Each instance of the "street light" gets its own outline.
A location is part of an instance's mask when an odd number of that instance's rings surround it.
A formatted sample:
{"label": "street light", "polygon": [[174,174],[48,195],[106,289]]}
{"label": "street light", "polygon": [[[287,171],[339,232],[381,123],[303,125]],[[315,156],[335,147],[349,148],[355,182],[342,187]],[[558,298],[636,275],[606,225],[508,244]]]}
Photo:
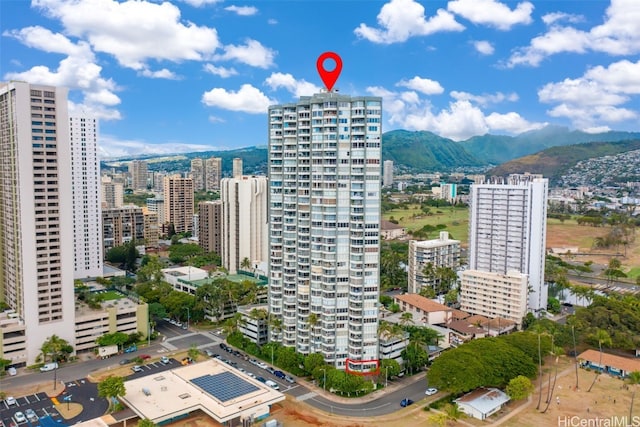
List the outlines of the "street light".
{"label": "street light", "polygon": [[388,370],[389,366],[385,366],[385,388],[387,388],[388,384]]}
{"label": "street light", "polygon": [[187,329],[189,328],[190,316],[190,311],[189,307],[184,307],[187,311]]}
{"label": "street light", "polygon": [[321,369],[323,372],[323,390],[326,391],[326,368],[321,368]]}

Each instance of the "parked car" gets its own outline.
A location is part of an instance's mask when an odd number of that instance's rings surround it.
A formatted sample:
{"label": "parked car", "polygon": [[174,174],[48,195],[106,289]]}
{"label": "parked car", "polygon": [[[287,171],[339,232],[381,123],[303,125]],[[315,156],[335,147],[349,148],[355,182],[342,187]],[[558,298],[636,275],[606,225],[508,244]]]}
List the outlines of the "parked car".
{"label": "parked car", "polygon": [[143,368],[142,367],[138,365],[135,365],[131,367],[132,371],[135,373],[142,372],[143,370]]}
{"label": "parked car", "polygon": [[29,421],[35,422],[33,421],[38,421],[39,418],[34,410],[30,408],[29,408],[25,410],[25,414]]}
{"label": "parked car", "polygon": [[260,362],[256,365],[262,369],[267,369],[268,367],[268,365],[267,364],[263,362]]}
{"label": "parked car", "polygon": [[257,380],[263,383],[266,383],[267,380],[264,378],[260,376],[255,378],[257,379]]}
{"label": "parked car", "polygon": [[130,361],[132,360],[127,359],[123,359],[121,360],[120,360],[119,364],[121,365],[125,365],[132,362]]}
{"label": "parked car", "polygon": [[402,407],[406,407],[414,403],[414,401],[410,399],[406,398],[402,400],[401,399],[400,406]]}
{"label": "parked car", "polygon": [[136,345],[132,345],[126,348],[125,348],[124,352],[127,353],[131,353],[137,351],[137,347]]}
{"label": "parked car", "polygon": [[17,401],[16,401],[15,397],[11,396],[7,397],[6,396],[5,403],[9,406],[17,405]]}
{"label": "parked car", "polygon": [[147,360],[151,358],[151,356],[147,354],[143,354],[139,356],[138,357],[143,360]]}
{"label": "parked car", "polygon": [[14,367],[9,367],[7,370],[8,375],[13,376],[17,375],[17,369]]}
{"label": "parked car", "polygon": [[187,357],[181,360],[181,362],[182,365],[188,365],[192,363],[193,363],[193,359],[189,358],[191,357]]}
{"label": "parked car", "polygon": [[205,352],[205,354],[209,357],[213,357],[214,353],[210,349],[206,349]]}
{"label": "parked car", "polygon": [[58,363],[54,362],[52,363],[48,363],[39,368],[41,372],[46,372],[54,370],[58,368]]}
{"label": "parked car", "polygon": [[279,385],[275,382],[270,380],[266,380],[265,383],[268,386],[276,390],[279,390]]}
{"label": "parked car", "polygon": [[425,391],[425,395],[429,396],[434,395],[438,392],[438,389],[436,388],[429,388]]}
{"label": "parked car", "polygon": [[272,374],[276,374],[274,373],[276,372],[274,368],[270,366],[267,366],[266,371]]}
{"label": "parked car", "polygon": [[285,375],[284,378],[284,380],[288,382],[293,384],[294,383],[296,382],[294,378],[288,375]]}
{"label": "parked car", "polygon": [[279,370],[276,370],[272,373],[277,377],[283,379],[285,378],[285,373]]}
{"label": "parked car", "polygon": [[160,360],[161,363],[165,365],[169,364],[170,362],[171,364],[171,360],[166,356],[162,356]]}
{"label": "parked car", "polygon": [[251,372],[246,372],[246,374],[250,377],[255,379],[256,377],[256,375]]}
{"label": "parked car", "polygon": [[23,412],[22,412],[19,411],[14,414],[14,419],[16,422],[17,423],[23,423],[27,421],[27,420]]}

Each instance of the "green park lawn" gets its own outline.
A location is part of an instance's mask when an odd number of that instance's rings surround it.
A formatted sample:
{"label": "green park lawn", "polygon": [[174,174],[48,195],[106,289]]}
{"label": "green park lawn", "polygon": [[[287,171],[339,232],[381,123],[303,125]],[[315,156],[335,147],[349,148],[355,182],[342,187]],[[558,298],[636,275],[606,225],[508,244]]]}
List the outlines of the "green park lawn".
{"label": "green park lawn", "polygon": [[[394,219],[398,221],[400,225],[406,228],[408,232],[416,231],[427,225],[436,226],[441,225],[445,226],[444,230],[448,231],[451,238],[461,241],[464,246],[468,241],[468,221],[469,213],[467,207],[453,207],[431,208],[430,215],[425,215],[420,209],[419,205],[412,205],[405,209],[393,209],[383,214],[383,218],[387,220]],[[438,237],[438,231],[435,231],[428,237],[433,239]]]}

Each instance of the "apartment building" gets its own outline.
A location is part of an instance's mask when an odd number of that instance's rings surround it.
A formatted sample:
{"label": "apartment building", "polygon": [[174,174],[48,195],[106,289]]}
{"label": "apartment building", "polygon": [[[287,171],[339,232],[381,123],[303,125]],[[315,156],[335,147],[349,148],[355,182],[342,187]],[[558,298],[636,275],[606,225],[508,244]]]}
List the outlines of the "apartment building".
{"label": "apartment building", "polygon": [[242,158],[234,158],[233,160],[232,175],[233,178],[240,178],[243,174],[243,162]]}
{"label": "apartment building", "polygon": [[221,256],[222,252],[222,220],[223,204],[220,199],[215,201],[203,201],[198,204],[199,217],[198,226],[199,230],[198,235],[198,243],[206,253],[213,252]]}
{"label": "apartment building", "polygon": [[101,176],[101,208],[118,208],[123,206],[124,192],[124,187],[122,183],[114,180],[108,176]]}
{"label": "apartment building", "polygon": [[102,219],[100,201],[100,167],[97,153],[98,131],[98,121],[95,117],[85,116],[71,116],[70,121],[70,134],[72,189],[74,238],[74,279],[84,279],[101,277],[103,272]]}
{"label": "apartment building", "polygon": [[74,288],[73,284],[74,272],[74,213],[71,151],[66,89],[14,81],[0,84],[0,198],[0,281],[1,299],[12,311],[12,315],[24,328],[24,332],[15,332],[29,337],[24,348],[13,353],[11,362],[24,361],[28,364],[34,364],[43,342],[54,334],[70,342],[74,342]]}
{"label": "apartment building", "polygon": [[147,190],[148,182],[148,166],[146,161],[138,160],[134,160],[129,163],[128,168],[130,179],[130,185],[133,190]]}
{"label": "apartment building", "polygon": [[220,190],[220,185],[222,170],[222,160],[223,159],[219,158],[212,157],[205,160],[205,169],[204,182],[206,191],[216,191]]}
{"label": "apartment building", "polygon": [[127,205],[120,208],[103,209],[102,213],[103,235],[104,253],[113,247],[120,246],[133,240],[138,244],[142,244],[145,238],[145,220],[142,208],[132,205]]}
{"label": "apartment building", "polygon": [[460,273],[463,285],[460,290],[460,296],[461,310],[493,318],[499,317],[510,320],[519,325],[528,310],[528,279],[526,275],[517,271],[510,271],[505,274],[474,270],[466,270]]}
{"label": "apartment building", "polygon": [[[469,246],[469,270],[507,275],[514,271],[520,273],[528,278],[528,311],[539,313],[546,309],[547,305],[548,288],[544,281],[545,259],[546,219],[548,180],[536,175],[524,174],[522,175],[510,175],[504,183],[471,185],[471,194]],[[465,281],[464,276],[461,285],[461,303],[467,307],[470,312],[480,314],[482,309],[473,310],[474,300],[465,299],[464,295],[469,295],[469,288],[477,282]]]}
{"label": "apartment building", "polygon": [[264,304],[259,305],[255,305],[241,306],[237,308],[237,312],[241,315],[241,320],[238,324],[238,330],[248,339],[258,345],[261,346],[268,342],[268,305]]}
{"label": "apartment building", "polygon": [[191,178],[193,179],[194,191],[200,191],[205,189],[205,162],[203,158],[196,158],[191,160]]}
{"label": "apartment building", "polygon": [[[242,176],[238,178],[223,178],[221,184],[222,216],[222,235],[221,250],[222,264],[231,274],[235,274],[239,269],[251,269],[268,260],[268,222],[267,207],[268,189],[267,178],[263,176]],[[243,262],[246,258],[251,262],[251,267],[242,267]]]}
{"label": "apartment building", "polygon": [[158,222],[158,213],[151,211],[146,207],[142,207],[143,221],[144,230],[143,233],[144,243],[145,247],[150,248],[157,248],[159,239],[160,229]]}
{"label": "apartment building", "polygon": [[419,293],[423,287],[428,287],[437,288],[440,280],[434,275],[425,274],[425,267],[430,263],[434,270],[440,267],[448,267],[454,269],[460,266],[460,240],[449,239],[449,234],[445,231],[441,231],[438,239],[422,241],[411,240],[409,243],[408,270],[408,293]]}
{"label": "apartment building", "polygon": [[385,160],[383,163],[383,186],[386,187],[392,187],[394,175],[393,176],[394,168],[394,162],[391,160]]}
{"label": "apartment building", "polygon": [[183,178],[178,175],[164,177],[164,202],[165,214],[164,223],[173,224],[176,233],[193,232],[194,199],[193,180],[190,178]]}
{"label": "apartment building", "polygon": [[165,206],[164,199],[160,197],[155,197],[151,198],[146,198],[146,206],[150,212],[155,212],[157,215],[158,226],[164,224],[165,218]]}
{"label": "apartment building", "polygon": [[316,352],[322,354],[326,362],[340,369],[363,372],[374,370],[379,356],[377,328],[379,287],[382,102],[379,97],[353,97],[331,92],[324,92],[310,96],[304,96],[296,103],[270,106],[268,111],[269,135],[269,272],[270,276],[269,303],[270,315],[282,322],[282,329],[272,329],[270,338],[305,354]]}

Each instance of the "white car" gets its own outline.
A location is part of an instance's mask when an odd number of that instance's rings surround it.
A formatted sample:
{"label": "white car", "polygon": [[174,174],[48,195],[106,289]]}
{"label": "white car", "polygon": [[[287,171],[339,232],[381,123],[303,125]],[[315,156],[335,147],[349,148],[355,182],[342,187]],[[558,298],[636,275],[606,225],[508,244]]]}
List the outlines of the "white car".
{"label": "white car", "polygon": [[6,404],[9,406],[17,405],[17,402],[15,398],[16,397],[10,396],[5,399]]}
{"label": "white car", "polygon": [[27,421],[26,417],[23,413],[19,411],[14,414],[14,419],[16,422],[17,423],[23,423]]}
{"label": "white car", "polygon": [[268,367],[268,365],[267,364],[263,362],[260,362],[256,365],[259,367],[263,369],[267,369]]}
{"label": "white car", "polygon": [[434,395],[438,392],[438,389],[436,388],[429,388],[425,391],[425,395],[429,396]]}

